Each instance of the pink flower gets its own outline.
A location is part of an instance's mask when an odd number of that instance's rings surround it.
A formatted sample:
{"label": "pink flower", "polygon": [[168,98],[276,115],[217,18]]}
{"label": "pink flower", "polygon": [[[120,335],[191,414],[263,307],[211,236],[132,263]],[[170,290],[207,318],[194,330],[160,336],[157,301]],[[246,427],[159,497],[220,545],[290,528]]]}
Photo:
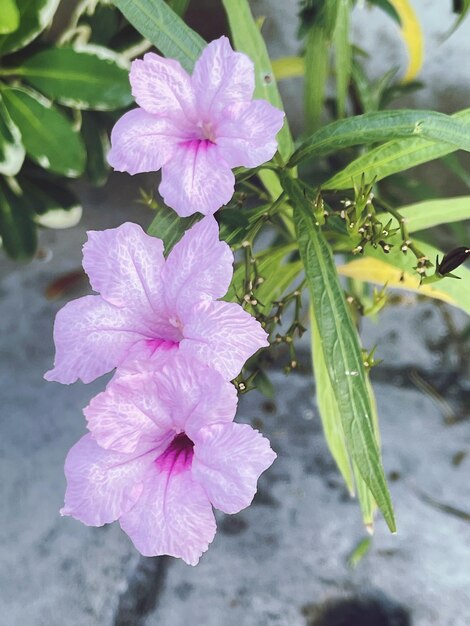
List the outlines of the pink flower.
{"label": "pink flower", "polygon": [[188,564],[195,565],[214,537],[217,528],[211,505],[227,513],[236,513],[250,504],[256,492],[258,478],[272,463],[276,457],[267,440],[248,425],[233,423],[237,402],[236,389],[216,372],[182,355],[177,351],[159,354],[159,366],[154,372],[143,364],[111,381],[106,391],[95,397],[85,411],[91,433],[83,437],[69,452],[65,466],[67,485],[63,515],[70,515],[88,525],[99,526],[117,520],[141,553],[146,556],[167,554],[181,558]]}
{"label": "pink flower", "polygon": [[195,66],[192,76],[188,75],[177,61],[163,58],[153,53],[145,54],[144,59],[133,61],[130,76],[133,94],[139,107],[125,114],[114,127],[111,138],[112,148],[107,159],[114,169],[132,174],[162,169],[162,178],[159,190],[166,203],[182,217],[198,212],[212,214],[229,201],[233,195],[235,179],[231,169],[238,166],[255,167],[271,159],[277,148],[276,135],[283,125],[284,114],[264,100],[252,100],[255,82],[253,62],[244,55],[233,51],[227,38],[222,37],[207,46]]}
{"label": "pink flower", "polygon": [[80,379],[87,383],[130,360],[152,358],[156,353],[176,347],[183,354],[196,358],[220,372],[227,381],[237,375],[245,361],[260,348],[268,345],[267,336],[258,321],[242,309],[241,305],[216,300],[226,293],[232,277],[233,256],[228,244],[219,240],[217,222],[212,218],[205,218],[187,231],[165,260],[162,241],[147,235],[137,224],[126,223],[117,228],[100,232],[90,231],[83,252],[83,264],[94,290],[101,294],[82,297],[66,304],[57,314],[54,329],[56,352],[54,368],[44,375],[47,380],[68,384]]}

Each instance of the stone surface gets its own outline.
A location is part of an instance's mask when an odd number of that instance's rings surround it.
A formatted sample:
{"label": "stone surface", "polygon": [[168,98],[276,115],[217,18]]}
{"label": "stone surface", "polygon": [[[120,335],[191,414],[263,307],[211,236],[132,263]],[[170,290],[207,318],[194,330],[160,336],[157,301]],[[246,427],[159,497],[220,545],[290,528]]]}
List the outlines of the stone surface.
{"label": "stone surface", "polygon": [[467,477],[470,458],[457,467],[452,464],[453,455],[470,444],[468,422],[452,427],[444,426],[442,417],[427,398],[415,392],[379,385],[377,391],[384,445],[384,461],[387,471],[396,479],[391,484],[399,528],[397,536],[390,535],[382,521],[378,521],[372,547],[354,571],[347,567],[347,559],[359,540],[365,536],[356,502],[347,496],[326,450],[317,414],[313,408],[313,389],[308,377],[293,376],[286,380],[282,374],[274,374],[274,382],[278,391],[275,412],[254,392],[243,398],[238,419],[263,424],[262,429],[271,439],[279,458],[261,482],[260,491],[252,507],[236,516],[219,516],[219,534],[195,570],[176,562],[170,567],[158,608],[144,625],[169,624],[183,626],[191,616],[197,624],[237,626],[302,626],[305,622],[304,611],[329,599],[362,593],[379,591],[410,609],[414,626],[448,625],[463,626],[470,621],[469,597],[470,527],[468,522],[438,510],[423,499],[425,494],[456,507],[467,507],[470,494]]}
{"label": "stone surface", "polygon": [[[124,177],[121,185],[82,194],[86,210],[81,226],[59,233],[43,232],[41,242],[50,260],[17,267],[2,261],[0,336],[0,370],[1,422],[0,455],[2,518],[1,531],[0,622],[12,626],[142,626],[199,624],[206,626],[311,626],[319,604],[368,592],[384,602],[380,593],[411,612],[413,626],[466,626],[470,621],[470,526],[467,520],[431,504],[428,497],[448,506],[469,511],[470,434],[468,420],[448,427],[438,407],[418,390],[379,384],[377,388],[386,470],[395,479],[391,485],[399,526],[398,536],[391,536],[379,519],[372,548],[353,571],[347,567],[347,557],[365,534],[356,502],[349,499],[327,451],[314,404],[314,390],[309,376],[273,374],[277,395],[274,406],[254,392],[242,397],[238,420],[251,422],[270,437],[279,459],[262,478],[254,505],[236,516],[218,515],[219,530],[214,542],[196,569],[170,559],[146,559],[139,557],[117,525],[95,529],[58,515],[64,492],[63,462],[67,451],[85,430],[81,410],[106,381],[67,387],[44,382],[41,377],[53,358],[52,325],[55,312],[66,300],[81,293],[77,289],[56,301],[48,301],[43,293],[53,279],[79,267],[85,228],[101,228],[116,225],[129,218],[148,225],[152,214],[132,207],[137,187]],[[429,331],[429,309],[393,307],[384,315],[384,356],[396,359],[407,345],[409,360],[398,363],[398,368],[427,361],[435,373],[439,364],[423,343],[421,330]],[[377,339],[366,326],[363,334],[368,345]],[[390,347],[392,330],[400,335],[399,344]]]}

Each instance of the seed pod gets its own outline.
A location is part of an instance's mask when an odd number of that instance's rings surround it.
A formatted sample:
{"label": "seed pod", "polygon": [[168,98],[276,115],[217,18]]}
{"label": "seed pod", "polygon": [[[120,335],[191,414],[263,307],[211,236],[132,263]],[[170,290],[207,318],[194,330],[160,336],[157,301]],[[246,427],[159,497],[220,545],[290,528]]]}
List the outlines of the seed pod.
{"label": "seed pod", "polygon": [[445,255],[442,260],[439,264],[437,268],[438,273],[442,275],[448,274],[457,268],[465,262],[470,255],[470,248],[463,246],[456,248]]}

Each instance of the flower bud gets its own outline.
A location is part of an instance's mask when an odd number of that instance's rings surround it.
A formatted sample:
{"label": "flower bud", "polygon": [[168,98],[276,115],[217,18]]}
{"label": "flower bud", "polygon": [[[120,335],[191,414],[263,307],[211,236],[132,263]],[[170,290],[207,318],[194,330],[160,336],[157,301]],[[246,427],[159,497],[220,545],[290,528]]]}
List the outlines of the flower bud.
{"label": "flower bud", "polygon": [[437,270],[439,274],[444,275],[448,274],[457,268],[465,262],[470,255],[470,248],[463,246],[456,248],[445,255],[442,260],[437,266]]}

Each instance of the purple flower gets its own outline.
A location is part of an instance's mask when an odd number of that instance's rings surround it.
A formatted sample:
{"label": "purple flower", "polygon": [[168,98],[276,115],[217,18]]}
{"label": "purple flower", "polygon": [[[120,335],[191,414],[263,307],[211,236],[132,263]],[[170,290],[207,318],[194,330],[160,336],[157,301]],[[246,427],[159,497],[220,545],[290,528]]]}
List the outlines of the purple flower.
{"label": "purple flower", "polygon": [[255,82],[253,62],[244,55],[233,51],[227,38],[222,37],[207,46],[195,66],[192,76],[188,75],[177,61],[163,58],[153,53],[146,54],[143,60],[134,60],[130,74],[132,92],[139,107],[125,114],[114,127],[111,138],[112,148],[107,159],[114,169],[132,174],[162,169],[162,178],[159,190],[166,203],[182,217],[198,212],[211,215],[232,198],[235,180],[231,169],[238,166],[252,168],[270,160],[277,149],[276,135],[283,125],[284,113],[263,100],[252,100]]}
{"label": "purple flower", "polygon": [[267,335],[257,320],[247,313],[238,304],[218,301],[227,291],[233,272],[233,256],[228,244],[219,240],[217,222],[209,216],[187,231],[165,260],[162,241],[147,235],[137,224],[126,223],[117,228],[100,232],[90,231],[83,252],[83,265],[93,287],[100,295],[85,296],[68,303],[58,312],[54,327],[56,354],[54,368],[44,375],[47,380],[68,384],[80,379],[87,383],[130,360],[155,358],[157,353],[176,347],[182,354],[194,357],[215,369],[227,380],[236,376],[246,360],[260,348],[268,345]]}
{"label": "purple flower", "polygon": [[158,354],[158,369],[152,370],[142,363],[111,381],[106,391],[95,397],[85,411],[90,433],[83,437],[69,452],[65,466],[67,485],[63,515],[70,515],[88,525],[99,526],[119,519],[122,529],[129,535],[137,549],[145,556],[168,554],[182,559],[194,566],[215,536],[216,528],[212,505],[226,513],[236,513],[250,504],[254,496],[258,478],[272,463],[276,457],[267,440],[248,425],[233,423],[237,402],[236,389],[216,372],[174,350]]}

